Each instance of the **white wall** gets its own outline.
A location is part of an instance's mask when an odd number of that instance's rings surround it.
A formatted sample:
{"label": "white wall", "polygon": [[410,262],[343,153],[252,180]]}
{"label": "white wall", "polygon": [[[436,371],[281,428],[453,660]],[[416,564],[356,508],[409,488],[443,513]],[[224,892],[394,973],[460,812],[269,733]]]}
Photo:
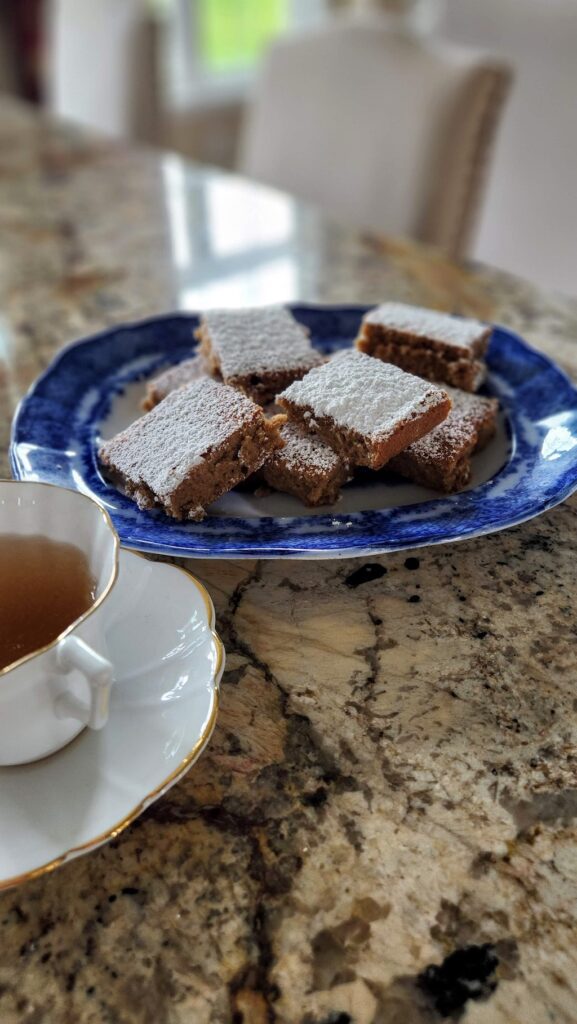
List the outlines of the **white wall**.
{"label": "white wall", "polygon": [[519,274],[544,286],[577,295],[577,0],[447,0],[446,12],[439,31],[453,40],[484,47],[509,59],[515,65],[517,76],[501,128],[474,256]]}
{"label": "white wall", "polygon": [[147,18],[147,4],[140,0],[49,0],[47,11],[48,54],[47,79],[48,103],[52,113],[111,136],[150,137],[154,127],[157,97],[154,22]]}

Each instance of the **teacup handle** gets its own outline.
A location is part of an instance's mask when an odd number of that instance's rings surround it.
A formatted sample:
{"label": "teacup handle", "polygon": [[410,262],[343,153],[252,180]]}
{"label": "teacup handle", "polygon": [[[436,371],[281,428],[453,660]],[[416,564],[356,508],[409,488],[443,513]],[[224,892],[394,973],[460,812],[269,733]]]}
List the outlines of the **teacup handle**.
{"label": "teacup handle", "polygon": [[85,677],[90,686],[91,693],[90,704],[86,705],[74,695],[68,692],[61,693],[56,700],[56,710],[59,717],[75,718],[92,729],[99,730],[104,726],[108,718],[110,693],[113,682],[113,665],[77,636],[68,636],[59,643],[56,650],[57,667],[66,674],[75,669],[79,670]]}

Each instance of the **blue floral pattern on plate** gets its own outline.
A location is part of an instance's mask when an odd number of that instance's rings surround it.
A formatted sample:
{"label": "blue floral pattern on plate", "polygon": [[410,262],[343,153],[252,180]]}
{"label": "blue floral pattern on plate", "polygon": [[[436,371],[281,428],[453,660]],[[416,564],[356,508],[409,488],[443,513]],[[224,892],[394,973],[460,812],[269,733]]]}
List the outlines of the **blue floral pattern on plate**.
{"label": "blue floral pattern on plate", "polygon": [[[225,514],[218,508],[201,523],[177,523],[160,512],[142,512],[103,478],[96,459],[102,427],[133,384],[191,356],[192,332],[199,318],[191,314],[175,314],[113,328],[65,347],[20,403],[14,419],[11,448],[12,469],[17,478],[51,482],[92,495],[108,509],[124,546],[143,551],[186,557],[252,557],[319,558],[365,555],[459,540],[504,529],[531,518],[561,502],[577,488],[577,392],[562,371],[509,330],[496,326],[488,354],[490,392],[498,397],[505,413],[509,443],[503,461],[490,478],[459,494],[439,497],[418,488],[409,502],[395,504],[395,480],[387,482],[388,506],[347,512],[337,506],[314,514],[288,499],[289,514]],[[310,329],[313,344],[326,353],[351,345],[367,306],[324,307],[292,305],[293,315]]]}

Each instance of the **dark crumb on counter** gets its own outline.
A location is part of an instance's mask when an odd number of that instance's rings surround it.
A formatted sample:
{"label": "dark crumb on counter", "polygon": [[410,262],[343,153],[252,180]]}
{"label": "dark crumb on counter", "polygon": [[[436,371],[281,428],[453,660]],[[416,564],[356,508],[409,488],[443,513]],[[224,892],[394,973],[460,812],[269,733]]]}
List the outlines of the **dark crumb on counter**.
{"label": "dark crumb on counter", "polygon": [[312,1018],[310,1015],[306,1015],[301,1024],[353,1024],[353,1018],[347,1012],[341,1011],[336,1011],[331,1013],[326,1017],[319,1019]]}
{"label": "dark crumb on counter", "polygon": [[404,563],[405,568],[409,570],[418,570],[420,566],[420,562],[419,558],[415,557],[408,557]]}
{"label": "dark crumb on counter", "polygon": [[409,603],[418,603],[422,600],[421,599],[420,595],[414,594],[416,595],[412,595],[407,599]]}
{"label": "dark crumb on counter", "polygon": [[497,987],[497,980],[493,976],[500,961],[492,944],[470,945],[456,950],[446,958],[441,965],[429,965],[418,977],[418,984],[432,999],[436,1009],[444,1018],[462,1009],[469,999],[477,1001],[487,999]]}
{"label": "dark crumb on counter", "polygon": [[304,794],[301,798],[301,801],[304,805],[314,807],[319,807],[325,804],[328,798],[328,792],[326,788],[321,786],[312,792]]}
{"label": "dark crumb on counter", "polygon": [[354,588],[380,578],[387,573],[387,569],[377,563],[367,563],[359,569],[355,571],[345,578],[344,582],[347,587]]}

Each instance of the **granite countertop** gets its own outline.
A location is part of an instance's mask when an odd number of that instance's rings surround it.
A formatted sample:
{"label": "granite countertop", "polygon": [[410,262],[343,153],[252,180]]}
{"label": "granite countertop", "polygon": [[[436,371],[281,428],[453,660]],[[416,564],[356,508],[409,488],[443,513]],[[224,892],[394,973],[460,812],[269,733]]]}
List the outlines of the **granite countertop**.
{"label": "granite countertop", "polygon": [[[182,781],[107,847],[1,896],[0,1019],[3,1024],[203,1024],[214,1021],[235,1024],[432,1024],[445,1018],[475,1024],[558,1024],[577,1020],[577,736],[577,658],[576,595],[577,501],[571,500],[540,518],[507,532],[467,542],[360,561],[284,562],[194,562],[194,570],[212,593],[228,657],[217,729],[205,755]],[[215,171],[189,167],[176,158],[84,138],[7,103],[0,104],[0,470],[6,476],[10,413],[24,390],[64,342],[108,325],[172,308],[233,297],[371,302],[393,297],[475,314],[512,326],[577,377],[577,304],[485,267],[456,267],[437,253],[402,241],[366,238],[324,221],[316,212]],[[229,201],[237,214],[219,226],[219,212]]]}

